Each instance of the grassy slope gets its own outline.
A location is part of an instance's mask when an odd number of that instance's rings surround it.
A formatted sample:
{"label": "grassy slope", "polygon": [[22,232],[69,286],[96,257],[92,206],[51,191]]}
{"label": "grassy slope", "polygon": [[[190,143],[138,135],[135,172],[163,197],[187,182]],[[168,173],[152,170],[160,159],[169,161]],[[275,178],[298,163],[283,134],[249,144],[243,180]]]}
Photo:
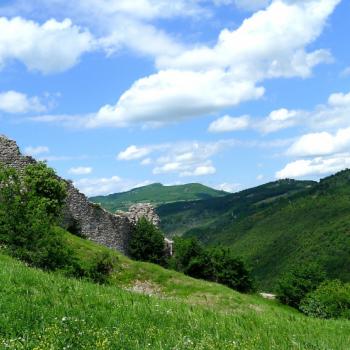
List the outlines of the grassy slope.
{"label": "grassy slope", "polygon": [[104,208],[112,212],[119,210],[127,210],[132,204],[144,202],[150,203],[157,205],[173,202],[193,200],[197,200],[227,195],[226,192],[216,190],[201,184],[195,184],[197,183],[183,185],[169,186],[164,186],[161,184],[158,183],[134,189],[130,191],[122,193],[118,193],[106,196],[101,196],[90,198],[90,200],[96,203],[100,203]]}
{"label": "grassy slope", "polygon": [[[30,268],[0,253],[0,349],[128,349],[132,350],[143,349],[267,349],[318,349],[347,349],[350,341],[350,321],[324,321],[307,318],[288,308],[283,307],[274,302],[264,300],[257,296],[242,295],[220,285],[195,280],[151,264],[135,263],[117,253],[121,262],[121,268],[113,275],[111,286],[100,286],[85,282],[65,278],[58,274],[49,274]],[[87,262],[99,251],[105,248],[72,236],[66,235],[74,248]],[[154,288],[159,296],[150,296],[131,293],[123,289],[145,281]]]}
{"label": "grassy slope", "polygon": [[277,278],[292,265],[310,262],[318,262],[326,268],[329,276],[339,278],[350,281],[350,240],[350,170],[326,179],[309,191],[288,200],[282,200],[274,203],[264,208],[258,208],[253,212],[231,221],[225,216],[205,226],[190,231],[185,235],[195,235],[208,244],[223,244],[231,247],[239,255],[243,256],[253,268],[254,273],[263,288],[269,290],[273,289]]}
{"label": "grassy slope", "polygon": [[[223,226],[236,220],[238,217],[245,216],[259,208],[268,206],[275,201],[282,198],[288,197],[294,194],[307,189],[315,184],[314,182],[306,181],[283,180],[266,184],[261,186],[219,198],[214,198],[198,201],[193,201],[174,203],[162,205],[156,209],[161,219],[162,228],[168,236],[181,235],[194,228],[206,226],[212,223]],[[212,236],[212,231],[208,233]]]}

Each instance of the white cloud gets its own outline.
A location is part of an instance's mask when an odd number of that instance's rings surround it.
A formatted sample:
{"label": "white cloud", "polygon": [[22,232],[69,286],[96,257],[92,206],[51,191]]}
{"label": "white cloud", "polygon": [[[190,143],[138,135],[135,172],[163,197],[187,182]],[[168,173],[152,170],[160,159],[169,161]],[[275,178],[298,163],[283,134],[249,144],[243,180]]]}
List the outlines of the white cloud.
{"label": "white cloud", "polygon": [[186,51],[178,57],[167,58],[163,56],[158,62],[158,66],[162,68],[169,68],[198,70],[223,69],[229,70],[236,80],[242,79],[253,81],[260,81],[266,78],[287,77],[309,77],[313,67],[321,62],[328,61],[330,57],[328,51],[320,50],[306,52],[306,47],[316,39],[322,32],[328,17],[341,0],[321,0],[297,1],[275,0],[266,10],[257,12],[243,22],[239,28],[233,31],[225,29],[220,33],[217,44],[212,48],[205,46]]}
{"label": "white cloud", "polygon": [[150,158],[146,158],[142,160],[140,164],[144,166],[146,166],[152,164],[152,159]]}
{"label": "white cloud", "polygon": [[276,173],[276,178],[280,179],[287,178],[295,178],[309,176],[313,175],[317,176],[329,174],[337,172],[350,167],[350,156],[349,152],[344,154],[339,154],[328,157],[317,157],[313,159],[303,159],[294,161],[288,164],[281,170]]}
{"label": "white cloud", "polygon": [[[196,45],[194,49],[186,49],[168,36],[146,23],[146,18],[157,18],[185,14],[186,3],[191,5],[191,9],[198,9],[198,1],[176,1],[174,5],[164,1],[153,1],[149,0],[132,4],[128,2],[98,2],[91,0],[84,5],[79,2],[79,14],[83,5],[92,20],[95,6],[102,11],[103,17],[106,12],[112,16],[106,22],[108,34],[98,41],[112,52],[119,41],[131,48],[154,56],[159,72],[136,81],[119,99],[116,104],[102,106],[97,113],[84,116],[72,117],[69,123],[74,125],[74,118],[79,127],[95,128],[97,127],[158,126],[200,116],[214,114],[225,108],[236,106],[243,102],[261,98],[266,90],[261,85],[265,79],[299,77],[306,78],[310,76],[314,67],[321,63],[330,62],[331,54],[326,50],[307,51],[308,46],[315,41],[322,32],[330,15],[340,0],[316,0],[300,1],[276,0],[264,10],[256,13],[244,21],[238,29],[231,31],[227,29],[222,30],[214,47]],[[114,15],[121,12],[129,14],[120,23],[124,23],[122,29],[115,30],[112,24],[118,23]],[[129,15],[139,6],[140,11],[135,13],[143,14],[138,20],[136,15]],[[130,26],[131,21],[139,21],[142,16],[142,21]],[[45,121],[55,120],[52,116]],[[133,33],[124,34],[129,31]]]}
{"label": "white cloud", "polygon": [[189,118],[219,111],[223,108],[235,105],[247,100],[256,99],[262,96],[264,92],[264,88],[258,88],[248,81],[239,82],[231,81],[226,72],[215,70],[202,72],[167,70],[138,81],[123,95],[115,106],[107,105],[101,108],[95,116],[86,119],[86,126],[91,128],[105,126],[125,127],[137,123],[145,124],[156,123],[170,123]]}
{"label": "white cloud", "polygon": [[350,126],[349,128],[343,129],[338,130],[335,134],[327,133],[329,132],[312,133],[304,135],[294,142],[292,146],[288,149],[287,154],[293,156],[301,157],[310,156],[316,156],[329,155],[337,153],[346,151],[350,149]]}
{"label": "white cloud", "polygon": [[306,52],[307,45],[313,42],[321,33],[328,17],[340,0],[312,0],[305,2],[288,2],[276,0],[264,11],[257,12],[243,23],[237,30],[231,31],[226,29],[222,31],[215,47],[199,47],[176,56],[161,56],[156,60],[161,72],[139,80],[126,92],[122,95],[116,105],[104,105],[95,116],[87,121],[86,125],[90,127],[107,126],[124,127],[134,123],[168,123],[202,115],[207,115],[249,100],[260,98],[264,93],[264,89],[255,85],[266,78],[289,77],[307,77],[311,75],[313,66],[330,60],[329,51],[321,50]]}
{"label": "white cloud", "polygon": [[117,157],[118,160],[133,160],[142,158],[146,156],[152,152],[152,148],[150,147],[138,147],[134,145],[131,145],[125,150],[119,153]]}
{"label": "white cloud", "polygon": [[250,124],[250,116],[233,117],[226,115],[211,123],[208,129],[208,131],[215,133],[229,132],[232,131],[243,130],[248,128]]}
{"label": "white cloud", "polygon": [[[14,91],[9,91],[0,93],[0,111],[7,113],[15,114],[19,114],[31,112],[42,112],[46,110],[46,108],[40,101],[39,97],[29,97],[25,94]],[[1,47],[0,50],[1,53]]]}
{"label": "white cloud", "polygon": [[191,177],[210,175],[216,173],[216,169],[211,158],[215,155],[237,144],[234,140],[222,140],[215,142],[181,142],[169,145],[168,149],[164,149],[162,156],[155,160],[156,165],[153,170],[153,174],[161,174],[174,173],[181,177]]}
{"label": "white cloud", "polygon": [[75,168],[70,168],[68,171],[69,174],[78,175],[87,175],[92,173],[93,169],[90,167],[73,167]]}
{"label": "white cloud", "polygon": [[136,181],[123,179],[118,176],[113,176],[109,178],[85,178],[75,181],[74,184],[79,190],[89,197],[94,196],[103,195],[107,195],[113,193],[123,192],[134,188],[143,186],[148,185],[152,182],[148,181],[138,182]]}
{"label": "white cloud", "polygon": [[47,146],[39,146],[35,147],[29,146],[25,148],[24,152],[26,155],[35,156],[51,152]]}
{"label": "white cloud", "polygon": [[153,165],[153,174],[167,174],[174,173],[181,177],[185,177],[194,176],[192,177],[214,174],[216,170],[211,158],[215,155],[227,149],[236,145],[238,141],[232,140],[220,140],[215,142],[199,142],[195,141],[171,143],[154,145],[138,146],[134,145],[119,153],[118,159],[125,160],[130,160],[139,159],[152,154],[152,158],[146,158],[141,161],[141,165]]}
{"label": "white cloud", "polygon": [[93,50],[93,37],[89,32],[73,25],[69,19],[59,22],[54,19],[49,20],[41,25],[35,22],[18,17],[8,19],[4,17],[0,17],[0,68],[5,66],[10,60],[17,60],[21,62],[30,70],[39,71],[46,74],[53,73],[62,72],[74,66],[79,60],[83,53]]}
{"label": "white cloud", "polygon": [[213,187],[215,188],[215,189],[227,192],[233,193],[241,190],[242,189],[242,185],[237,183],[223,183]]}
{"label": "white cloud", "polygon": [[7,9],[9,13],[20,13],[26,15],[32,15],[39,12],[44,12],[49,16],[55,17],[59,14],[73,19],[75,23],[88,26],[98,39],[95,44],[104,49],[110,54],[125,48],[153,57],[158,56],[166,52],[170,54],[179,54],[184,47],[174,38],[151,23],[159,19],[171,19],[175,17],[204,17],[209,15],[208,11],[200,5],[197,0],[174,0],[170,2],[166,0],[77,0],[73,1],[59,0],[31,0],[29,4],[27,0],[17,0],[17,5]]}
{"label": "white cloud", "polygon": [[273,111],[262,121],[257,123],[257,128],[264,133],[269,133],[294,126],[300,121],[300,113],[293,110],[288,110],[283,108],[278,110]]}
{"label": "white cloud", "polygon": [[264,179],[264,175],[263,174],[259,174],[256,179],[259,181],[263,180]]}
{"label": "white cloud", "polygon": [[200,176],[211,175],[216,173],[216,168],[212,165],[209,163],[205,165],[201,165],[197,167],[192,171],[186,171],[181,173],[180,176],[185,177],[196,176]]}

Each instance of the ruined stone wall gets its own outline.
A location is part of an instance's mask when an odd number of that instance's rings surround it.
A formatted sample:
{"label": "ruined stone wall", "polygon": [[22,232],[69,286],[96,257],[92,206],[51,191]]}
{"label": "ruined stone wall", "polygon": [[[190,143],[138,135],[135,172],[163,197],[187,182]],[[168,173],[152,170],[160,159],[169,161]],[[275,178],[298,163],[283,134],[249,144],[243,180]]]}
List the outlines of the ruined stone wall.
{"label": "ruined stone wall", "polygon": [[[114,215],[106,211],[99,206],[90,202],[87,197],[76,189],[71,182],[67,181],[68,191],[64,215],[63,226],[66,228],[74,226],[78,229],[80,234],[91,240],[122,252],[126,253],[129,240],[133,230],[133,224],[126,215]],[[28,165],[37,162],[31,157],[26,157],[21,154],[16,142],[10,140],[4,136],[0,136],[0,163],[13,167],[21,171]]]}
{"label": "ruined stone wall", "polygon": [[159,227],[160,223],[160,219],[153,206],[149,203],[139,203],[131,206],[128,211],[128,212],[124,214],[127,216],[132,223],[136,225],[139,219],[143,218],[144,217],[145,218],[156,226]]}

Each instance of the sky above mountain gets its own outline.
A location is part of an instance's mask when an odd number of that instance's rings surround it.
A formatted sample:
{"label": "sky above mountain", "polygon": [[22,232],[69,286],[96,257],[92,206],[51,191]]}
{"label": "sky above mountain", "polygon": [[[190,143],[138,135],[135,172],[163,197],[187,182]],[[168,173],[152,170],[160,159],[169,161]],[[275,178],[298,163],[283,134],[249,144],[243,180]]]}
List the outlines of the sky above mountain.
{"label": "sky above mountain", "polygon": [[23,152],[48,162],[61,176],[72,179],[79,188],[88,195],[108,194],[155,182],[170,184],[198,182],[223,190],[234,191],[281,178],[316,179],[350,166],[350,52],[348,38],[350,31],[350,2],[344,0],[114,0],[1,0],[0,5],[0,132],[17,141]]}

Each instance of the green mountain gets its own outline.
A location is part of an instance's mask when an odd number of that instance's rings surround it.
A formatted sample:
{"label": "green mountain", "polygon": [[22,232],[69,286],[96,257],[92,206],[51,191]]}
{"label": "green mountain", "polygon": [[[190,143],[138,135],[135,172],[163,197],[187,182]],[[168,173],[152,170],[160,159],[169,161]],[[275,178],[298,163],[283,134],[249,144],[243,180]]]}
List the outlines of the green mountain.
{"label": "green mountain", "polygon": [[[283,180],[270,183],[258,187],[245,190],[237,193],[231,194],[218,198],[209,198],[204,200],[196,201],[177,202],[158,206],[157,212],[161,219],[162,228],[168,236],[182,235],[192,229],[199,228],[213,223],[225,225],[236,221],[238,217],[244,216],[259,208],[268,206],[272,203],[282,198],[288,198],[302,191],[304,191],[316,185],[316,182],[310,181]],[[215,235],[211,231],[210,236]]]}
{"label": "green mountain", "polygon": [[[58,272],[48,273],[32,268],[9,257],[4,249],[0,246],[0,348],[14,350],[37,349],[64,349],[87,350],[131,349],[135,350],[150,349],[158,350],[177,349],[244,349],[248,350],[293,349],[327,349],[348,350],[350,341],[350,322],[345,320],[324,320],[309,318],[275,301],[264,300],[259,295],[244,295],[217,284],[196,280],[152,264],[132,261],[116,252],[110,251],[119,261],[119,267],[114,271],[109,285],[101,285],[66,277]],[[88,265],[97,253],[108,249],[91,242],[66,234],[72,247]]]}
{"label": "green mountain", "polygon": [[216,190],[198,183],[172,186],[165,186],[159,183],[149,185],[137,188],[127,192],[113,194],[106,196],[90,197],[91,202],[98,203],[107,210],[114,212],[117,210],[128,210],[132,204],[145,202],[150,203],[156,206],[173,202],[198,200],[210,198],[221,197],[227,195],[227,192]]}
{"label": "green mountain", "polygon": [[260,287],[266,290],[273,290],[277,279],[293,265],[317,262],[325,268],[330,278],[338,278],[350,281],[350,171],[348,170],[322,180],[318,183],[303,183],[286,180],[272,183],[225,197],[220,201],[210,200],[193,203],[181,203],[162,206],[158,209],[164,229],[174,233],[182,233],[185,237],[195,236],[208,245],[224,245],[230,247],[250,265]]}

